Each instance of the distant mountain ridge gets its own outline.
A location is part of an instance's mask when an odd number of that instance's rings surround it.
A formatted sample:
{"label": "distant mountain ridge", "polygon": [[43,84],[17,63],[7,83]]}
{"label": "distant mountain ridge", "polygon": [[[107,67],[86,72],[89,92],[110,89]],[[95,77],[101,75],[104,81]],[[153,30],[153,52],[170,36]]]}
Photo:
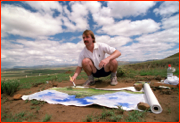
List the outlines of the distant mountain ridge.
{"label": "distant mountain ridge", "polygon": [[77,66],[77,64],[61,64],[57,65],[43,65],[29,66],[16,66],[12,67],[15,69],[16,68],[49,68],[62,67],[75,66]]}
{"label": "distant mountain ridge", "polygon": [[[1,70],[6,69],[17,69],[30,68],[28,69],[33,68],[31,69],[36,68],[53,68],[62,67],[77,66],[77,64],[62,64],[58,65],[43,65],[29,66],[15,66],[12,68],[1,68]],[[158,60],[156,59],[149,59],[151,60],[141,61],[118,61],[118,65],[125,65],[139,63],[144,62]],[[179,52],[166,58],[163,59],[165,59],[179,57]]]}

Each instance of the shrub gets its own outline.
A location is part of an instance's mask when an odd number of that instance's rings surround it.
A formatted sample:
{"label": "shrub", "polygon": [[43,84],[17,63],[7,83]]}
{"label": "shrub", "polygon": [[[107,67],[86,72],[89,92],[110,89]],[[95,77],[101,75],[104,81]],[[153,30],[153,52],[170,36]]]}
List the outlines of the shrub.
{"label": "shrub", "polygon": [[19,80],[8,80],[6,81],[2,81],[1,84],[1,94],[4,93],[5,93],[11,96],[17,91],[20,84],[18,81]]}
{"label": "shrub", "polygon": [[125,76],[126,73],[127,75],[127,71],[124,69],[120,67],[117,69],[117,77],[120,77]]}
{"label": "shrub", "polygon": [[46,114],[46,115],[42,121],[42,122],[46,122],[50,120],[51,119],[51,115]]}

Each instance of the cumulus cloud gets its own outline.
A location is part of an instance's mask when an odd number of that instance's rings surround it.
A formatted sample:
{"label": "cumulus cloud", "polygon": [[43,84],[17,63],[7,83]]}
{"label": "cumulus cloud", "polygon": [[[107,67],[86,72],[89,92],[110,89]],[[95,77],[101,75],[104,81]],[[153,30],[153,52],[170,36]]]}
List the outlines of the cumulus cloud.
{"label": "cumulus cloud", "polygon": [[129,42],[133,41],[132,40],[131,38],[122,36],[117,36],[113,37],[113,38],[107,35],[104,35],[100,36],[96,36],[96,42],[100,42],[108,44],[108,45],[116,48],[117,49],[122,46]]}
{"label": "cumulus cloud", "polygon": [[168,18],[167,17],[162,19],[162,28],[165,29],[174,28],[178,28],[179,26],[179,14],[178,14],[174,16],[172,16]]}
{"label": "cumulus cloud", "polygon": [[[143,61],[151,59],[162,59],[166,57],[174,54],[178,52],[178,49],[176,49],[170,52],[165,50],[173,48],[176,44],[174,43],[169,44],[161,42],[151,43],[143,42],[139,43],[134,43],[130,46],[127,46],[121,47],[121,51],[122,55],[118,59],[122,61]],[[167,54],[164,53],[166,52]]]}
{"label": "cumulus cloud", "polygon": [[[54,1],[45,2],[37,1],[26,1],[22,3],[29,5],[35,11],[31,11],[31,9],[23,8],[23,6],[6,4],[1,4],[1,66],[26,66],[54,64],[69,63],[73,63],[77,64],[79,54],[84,47],[82,37],[79,32],[96,27],[93,30],[95,34],[97,42],[102,42],[114,47],[123,54],[116,60],[126,61],[128,60],[141,61],[151,59],[160,59],[176,53],[180,50],[176,47],[179,45],[179,14],[177,14],[179,5],[176,1],[170,2],[171,1],[160,2],[161,5],[152,12],[150,8],[155,7],[156,2],[152,1],[110,1],[106,2],[90,1],[78,1],[64,2],[64,4]],[[142,17],[146,17],[148,13],[154,13],[163,19],[161,20],[157,20],[153,18],[146,18],[142,19],[138,18],[131,20],[131,17],[135,18],[137,16]],[[16,39],[10,40],[3,38],[10,36],[8,34],[22,36],[21,39]],[[34,38],[34,40],[27,40],[22,38],[27,37]],[[75,32],[75,35],[69,35],[69,32]],[[56,10],[60,13],[55,16],[54,15]],[[70,37],[63,36],[59,33],[63,33]],[[122,19],[127,18],[129,19]]]}
{"label": "cumulus cloud", "polygon": [[39,11],[43,14],[44,13],[48,13],[52,15],[53,15],[54,11],[52,10],[56,10],[60,12],[61,14],[62,10],[62,5],[57,1],[24,1],[24,3],[28,4],[30,6],[34,9],[38,10]]}
{"label": "cumulus cloud", "polygon": [[[88,20],[88,12],[87,8],[80,3],[78,2],[70,2],[72,12],[69,12],[71,11],[67,9],[67,6],[64,6],[63,9],[64,13],[62,14],[66,15],[62,17],[63,23],[65,27],[66,25],[66,29],[63,31],[69,32],[82,31],[88,28],[89,28],[88,22],[87,18]],[[82,11],[79,11],[80,10]]]}
{"label": "cumulus cloud", "polygon": [[96,32],[101,33],[106,33],[110,35],[119,35],[128,36],[139,35],[153,32],[158,30],[159,28],[160,30],[160,24],[151,19],[145,19],[143,20],[139,20],[135,21],[127,20],[120,21],[112,25],[103,26],[103,27]]}
{"label": "cumulus cloud", "polygon": [[[115,18],[120,18],[120,19],[124,17],[134,16],[145,15],[147,13],[148,9],[155,5],[155,2],[151,1],[108,1],[107,3],[107,7],[100,7],[99,3],[96,2],[95,5],[97,6],[93,7],[87,7],[90,11],[92,13],[93,19],[97,24],[96,27],[110,25],[108,26],[114,25],[115,21]],[[87,4],[84,5],[87,6]]]}
{"label": "cumulus cloud", "polygon": [[154,6],[155,4],[155,2],[153,1],[108,1],[107,6],[108,4],[108,6],[111,10],[111,16],[115,17],[116,18],[121,18],[125,17],[134,16],[143,15],[147,13],[148,9]]}
{"label": "cumulus cloud", "polygon": [[[84,47],[84,44],[81,38],[77,44],[71,43],[61,43],[56,41],[44,40],[26,41],[28,40],[17,40],[16,42],[12,41],[2,40],[2,48],[1,56],[4,56],[0,59],[3,63],[9,60],[13,63],[16,64],[20,64],[25,66],[42,64],[43,65],[52,64],[71,63],[77,63],[78,59],[80,53]],[[96,38],[97,42],[101,42],[106,43],[113,47],[118,48],[127,43],[131,41],[131,39],[127,37],[117,36],[113,38],[107,35],[101,36],[96,35]]]}
{"label": "cumulus cloud", "polygon": [[[73,61],[77,62],[79,53],[83,49],[84,45],[83,42],[80,42],[76,44],[72,43],[68,43],[60,44],[60,43],[56,41],[42,40],[31,41],[23,40],[17,40],[17,43],[10,41],[3,41],[5,40],[2,41],[1,54],[3,56],[0,60],[4,63],[10,60],[12,63],[22,65],[28,66],[37,65],[57,64],[68,63],[72,63],[72,61]],[[77,48],[78,46],[78,50]]]}
{"label": "cumulus cloud", "polygon": [[97,1],[82,1],[82,3],[81,1],[82,5],[86,6],[87,9],[92,13],[97,13],[101,8],[101,3]]}
{"label": "cumulus cloud", "polygon": [[177,1],[164,1],[160,6],[159,8],[154,9],[155,14],[158,15],[158,14],[164,17],[168,17],[177,12],[179,12],[179,2]]}
{"label": "cumulus cloud", "polygon": [[48,14],[42,15],[40,13],[36,12],[34,13],[21,7],[10,5],[2,5],[1,10],[1,25],[3,25],[1,32],[6,35],[4,35],[2,36],[7,36],[8,33],[9,34],[18,35],[26,37],[36,38],[39,36],[43,36],[54,35],[54,34],[62,32],[62,28],[61,27],[62,23],[59,18],[54,19],[53,17]]}
{"label": "cumulus cloud", "polygon": [[112,17],[102,16],[101,13],[95,13],[91,16],[93,16],[94,20],[99,26],[104,25],[110,25],[114,23],[114,19]]}
{"label": "cumulus cloud", "polygon": [[151,42],[155,43],[160,42],[173,43],[171,42],[175,43],[179,43],[179,28],[173,28],[169,29],[162,31],[151,34],[147,34],[143,35],[142,36],[135,39],[136,40],[140,42],[142,42],[153,43]]}
{"label": "cumulus cloud", "polygon": [[[7,34],[19,35],[24,37],[39,38],[44,39],[48,36],[53,35],[64,32],[69,32],[82,31],[88,28],[89,28],[88,21],[87,22],[88,15],[88,11],[86,7],[81,4],[76,2],[73,4],[71,4],[72,13],[67,8],[67,6],[61,7],[63,6],[56,1],[25,1],[27,2],[22,2],[27,4],[38,11],[34,12],[33,12],[24,8],[20,6],[10,5],[3,4],[1,7],[1,27],[2,25],[1,33],[2,37],[6,37],[9,35]],[[53,18],[54,10],[56,10],[61,13],[57,16]],[[81,9],[81,11],[78,10]]]}

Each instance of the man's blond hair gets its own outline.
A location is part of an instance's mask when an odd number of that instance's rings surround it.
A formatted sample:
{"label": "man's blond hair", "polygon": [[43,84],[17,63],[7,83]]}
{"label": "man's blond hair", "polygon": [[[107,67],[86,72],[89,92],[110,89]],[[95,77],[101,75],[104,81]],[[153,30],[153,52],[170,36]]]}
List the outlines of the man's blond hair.
{"label": "man's blond hair", "polygon": [[94,33],[90,30],[86,30],[82,33],[87,36],[88,35],[90,34],[92,38],[93,40],[94,38],[93,43],[97,42],[95,40],[95,38]]}

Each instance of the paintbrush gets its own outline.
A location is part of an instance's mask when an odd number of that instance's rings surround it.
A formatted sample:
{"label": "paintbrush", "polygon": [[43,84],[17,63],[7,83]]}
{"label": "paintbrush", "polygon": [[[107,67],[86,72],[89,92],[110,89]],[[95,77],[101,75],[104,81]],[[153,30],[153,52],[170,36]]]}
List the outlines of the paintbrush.
{"label": "paintbrush", "polygon": [[74,87],[76,87],[75,82],[74,84],[73,80],[71,76],[69,76],[72,83],[73,83]]}

